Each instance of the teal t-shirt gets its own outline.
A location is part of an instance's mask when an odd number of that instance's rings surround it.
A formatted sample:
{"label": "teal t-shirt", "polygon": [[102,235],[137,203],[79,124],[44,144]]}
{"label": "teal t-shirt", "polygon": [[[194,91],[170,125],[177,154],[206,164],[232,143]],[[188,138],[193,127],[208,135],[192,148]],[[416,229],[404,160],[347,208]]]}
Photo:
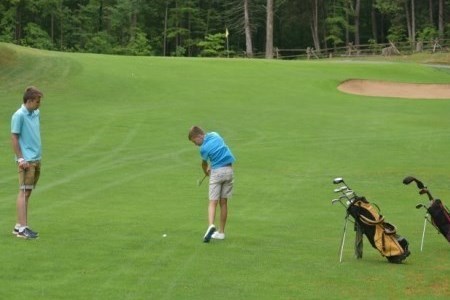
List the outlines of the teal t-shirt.
{"label": "teal t-shirt", "polygon": [[42,150],[40,132],[40,113],[38,109],[33,111],[29,112],[23,104],[13,115],[11,121],[11,133],[17,134],[19,137],[19,142],[20,148],[22,152],[23,158],[27,161],[32,161],[41,160],[41,154]]}
{"label": "teal t-shirt", "polygon": [[213,169],[219,168],[233,163],[235,159],[231,151],[224,141],[222,137],[218,133],[214,132],[210,132],[205,135],[202,145],[200,147],[200,154],[203,160],[210,161],[211,167]]}

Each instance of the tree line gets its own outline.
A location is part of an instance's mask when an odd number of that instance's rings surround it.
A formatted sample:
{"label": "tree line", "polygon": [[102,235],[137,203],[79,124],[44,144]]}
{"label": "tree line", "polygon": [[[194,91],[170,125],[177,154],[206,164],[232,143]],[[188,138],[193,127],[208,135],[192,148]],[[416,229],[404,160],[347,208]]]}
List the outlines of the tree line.
{"label": "tree line", "polygon": [[273,58],[274,48],[289,49],[310,48],[319,51],[329,51],[350,44],[357,49],[359,45],[404,42],[410,43],[413,49],[418,42],[448,39],[450,34],[450,1],[444,0],[165,0],[0,0],[0,41],[50,50],[131,55],[184,56],[236,56]]}

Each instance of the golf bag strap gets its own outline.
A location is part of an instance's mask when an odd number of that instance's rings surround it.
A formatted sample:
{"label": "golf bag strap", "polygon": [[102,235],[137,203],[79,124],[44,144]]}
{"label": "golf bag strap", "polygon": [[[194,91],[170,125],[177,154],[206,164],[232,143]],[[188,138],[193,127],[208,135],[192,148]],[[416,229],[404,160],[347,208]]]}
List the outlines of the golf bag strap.
{"label": "golf bag strap", "polygon": [[380,215],[380,218],[377,220],[372,220],[368,218],[363,215],[360,215],[359,217],[361,221],[362,222],[367,225],[373,226],[384,222],[384,217]]}
{"label": "golf bag strap", "polygon": [[384,222],[383,226],[384,232],[388,235],[392,235],[396,234],[396,229],[395,225],[391,224],[387,222]]}

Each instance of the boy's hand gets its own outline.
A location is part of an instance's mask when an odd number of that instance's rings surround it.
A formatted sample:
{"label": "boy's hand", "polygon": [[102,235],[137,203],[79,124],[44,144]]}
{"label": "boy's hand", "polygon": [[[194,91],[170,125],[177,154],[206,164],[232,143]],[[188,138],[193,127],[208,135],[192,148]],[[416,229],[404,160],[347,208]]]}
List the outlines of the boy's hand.
{"label": "boy's hand", "polygon": [[24,170],[28,169],[29,165],[27,161],[26,161],[22,158],[18,160],[19,169],[20,168]]}

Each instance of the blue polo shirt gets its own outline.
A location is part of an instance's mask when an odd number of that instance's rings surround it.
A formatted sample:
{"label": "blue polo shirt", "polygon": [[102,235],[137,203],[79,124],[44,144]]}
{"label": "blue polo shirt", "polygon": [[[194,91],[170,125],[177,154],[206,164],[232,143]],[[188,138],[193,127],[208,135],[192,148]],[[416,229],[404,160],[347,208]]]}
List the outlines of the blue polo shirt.
{"label": "blue polo shirt", "polygon": [[22,152],[23,158],[27,161],[32,161],[41,160],[41,154],[42,150],[40,132],[40,114],[39,109],[29,112],[23,104],[13,115],[11,121],[11,133],[17,134],[19,137],[19,142],[20,148]]}
{"label": "blue polo shirt", "polygon": [[210,161],[211,168],[214,169],[222,167],[234,163],[235,159],[231,151],[224,141],[222,137],[218,133],[214,132],[210,132],[205,135],[202,145],[200,147],[200,155],[204,161]]}

